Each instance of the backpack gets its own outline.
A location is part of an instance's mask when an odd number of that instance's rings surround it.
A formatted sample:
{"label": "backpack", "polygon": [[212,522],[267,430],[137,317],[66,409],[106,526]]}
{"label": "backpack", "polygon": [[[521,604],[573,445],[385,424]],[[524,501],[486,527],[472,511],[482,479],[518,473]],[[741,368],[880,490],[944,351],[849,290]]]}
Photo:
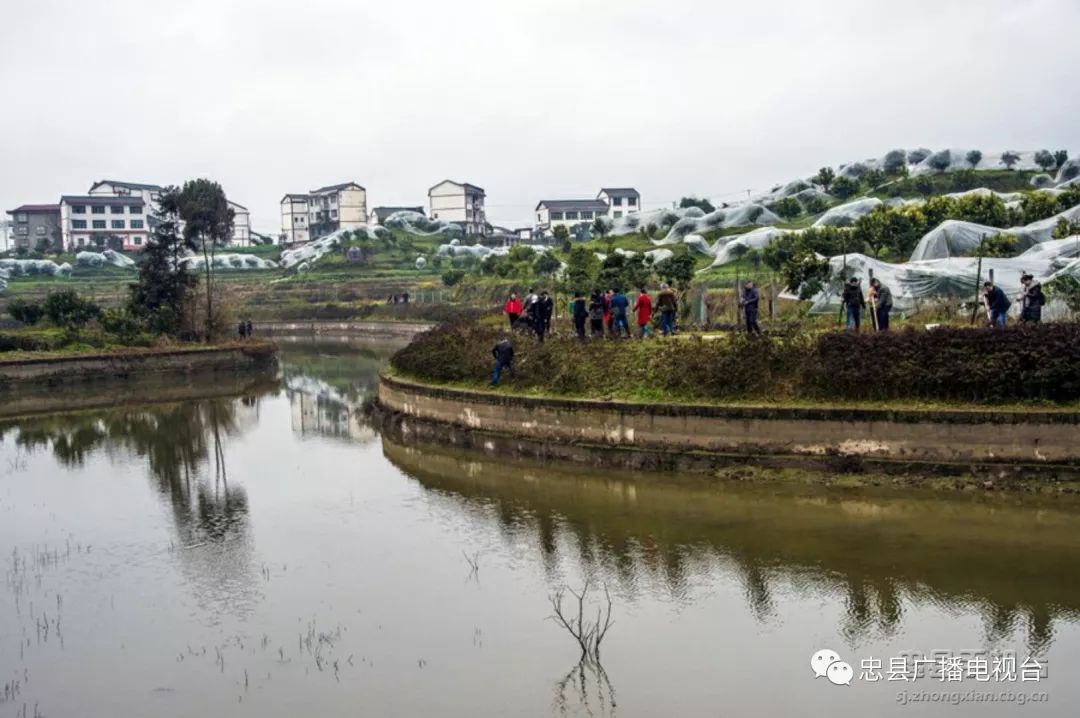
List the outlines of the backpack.
{"label": "backpack", "polygon": [[1045,305],[1045,296],[1043,292],[1041,284],[1036,286],[1035,291],[1032,298],[1033,300],[1033,305],[1036,306],[1041,307]]}

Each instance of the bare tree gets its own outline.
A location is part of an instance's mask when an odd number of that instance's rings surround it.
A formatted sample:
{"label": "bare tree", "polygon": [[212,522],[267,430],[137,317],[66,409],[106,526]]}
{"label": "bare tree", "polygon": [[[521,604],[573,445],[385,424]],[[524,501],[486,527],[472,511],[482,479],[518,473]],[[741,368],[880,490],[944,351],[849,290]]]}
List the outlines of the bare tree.
{"label": "bare tree", "polygon": [[[600,648],[603,640],[613,623],[611,619],[612,601],[606,586],[603,587],[606,606],[597,605],[595,621],[587,619],[585,613],[585,604],[590,588],[590,583],[587,579],[580,593],[566,587],[561,588],[549,597],[553,610],[553,615],[549,617],[565,629],[576,641],[581,651],[580,661],[599,665],[600,659]],[[569,614],[562,605],[567,591],[575,598],[577,606],[576,617],[572,612],[572,605]]]}

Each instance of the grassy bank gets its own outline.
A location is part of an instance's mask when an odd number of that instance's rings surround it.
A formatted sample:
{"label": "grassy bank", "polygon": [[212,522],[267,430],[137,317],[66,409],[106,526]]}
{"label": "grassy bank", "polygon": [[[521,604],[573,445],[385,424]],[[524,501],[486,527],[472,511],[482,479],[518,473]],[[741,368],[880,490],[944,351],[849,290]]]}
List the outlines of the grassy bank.
{"label": "grassy bank", "polygon": [[[1075,407],[1080,398],[1080,324],[1055,324],[1032,327],[1020,326],[1002,330],[944,328],[929,332],[912,329],[882,334],[821,333],[799,332],[765,338],[731,334],[706,339],[693,336],[645,341],[597,340],[582,342],[567,336],[553,336],[542,344],[526,334],[515,337],[516,376],[507,378],[500,391],[549,396],[701,403],[867,404],[887,407],[910,406],[942,407],[965,406]],[[461,322],[427,331],[392,359],[392,369],[408,379],[482,389],[492,368],[491,348],[506,332],[493,324]]]}

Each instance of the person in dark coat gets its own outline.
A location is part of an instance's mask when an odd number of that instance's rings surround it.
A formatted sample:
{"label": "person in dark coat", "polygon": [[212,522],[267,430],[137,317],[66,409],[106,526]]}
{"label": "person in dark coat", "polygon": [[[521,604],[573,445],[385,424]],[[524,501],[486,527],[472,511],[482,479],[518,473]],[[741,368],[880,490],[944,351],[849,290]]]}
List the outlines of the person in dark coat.
{"label": "person in dark coat", "polygon": [[865,308],[866,304],[860,285],[860,279],[852,277],[845,287],[842,296],[842,302],[846,309],[846,328],[849,330],[859,331],[861,322],[861,312]]}
{"label": "person in dark coat", "polygon": [[744,308],[746,324],[746,329],[748,334],[761,334],[761,330],[758,324],[758,317],[760,294],[753,281],[747,281],[744,286],[743,293],[740,299],[740,303]]}
{"label": "person in dark coat", "polygon": [[546,334],[548,333],[552,316],[554,309],[554,303],[552,299],[548,294],[546,290],[541,292],[537,301],[534,305],[534,327],[538,340],[542,343]]}
{"label": "person in dark coat", "polygon": [[889,318],[893,303],[891,291],[887,286],[881,283],[879,279],[875,278],[870,281],[871,293],[873,300],[873,307],[878,331],[887,331],[889,327]]}
{"label": "person in dark coat", "polygon": [[512,344],[508,338],[504,338],[496,343],[492,349],[492,354],[495,359],[495,365],[491,377],[491,386],[494,387],[498,385],[502,372],[506,369],[512,376],[515,374],[513,365],[514,353],[514,349]]}
{"label": "person in dark coat", "polygon": [[245,323],[245,332],[246,336],[250,338],[253,333],[253,326],[252,322],[249,318]]}
{"label": "person in dark coat", "polygon": [[586,322],[589,315],[587,302],[582,292],[576,291],[572,302],[573,320],[574,325],[577,335],[580,340],[585,340],[586,336]]}
{"label": "person in dark coat", "polygon": [[242,319],[238,324],[238,336],[242,339],[246,337],[246,324]]}
{"label": "person in dark coat", "polygon": [[675,335],[675,322],[678,298],[674,290],[666,283],[662,283],[660,291],[657,298],[657,308],[660,312],[661,316],[661,331],[663,336]]}
{"label": "person in dark coat", "polygon": [[588,309],[590,322],[591,333],[594,338],[602,337],[604,332],[605,303],[603,295],[599,289],[594,289],[591,296]]}
{"label": "person in dark coat", "polygon": [[1001,288],[996,286],[992,282],[988,281],[984,283],[984,300],[988,315],[989,323],[991,327],[1005,327],[1007,322],[1007,314],[1010,307],[1011,303]]}
{"label": "person in dark coat", "polygon": [[1020,296],[1022,304],[1020,321],[1024,323],[1041,323],[1041,308],[1045,303],[1045,297],[1040,283],[1036,281],[1030,273],[1026,273],[1021,276],[1022,289]]}

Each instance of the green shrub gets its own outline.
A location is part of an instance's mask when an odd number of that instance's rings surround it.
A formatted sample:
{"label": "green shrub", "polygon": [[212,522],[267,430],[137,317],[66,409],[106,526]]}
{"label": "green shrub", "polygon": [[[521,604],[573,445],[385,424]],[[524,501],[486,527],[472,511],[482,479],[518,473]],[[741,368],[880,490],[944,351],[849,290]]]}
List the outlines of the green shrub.
{"label": "green shrub", "polygon": [[1027,399],[1070,401],[1080,398],[1080,323],[1057,323],[1037,325],[1019,325],[1003,329],[941,327],[932,331],[910,330],[882,333],[831,333],[820,336],[810,361],[804,367],[803,390],[818,397],[854,400],[923,399],[987,402]]}
{"label": "green shrub", "polygon": [[82,297],[72,290],[64,290],[49,293],[45,300],[43,308],[45,313],[53,324],[75,332],[101,315],[101,307],[93,301]]}
{"label": "green shrub", "polygon": [[20,298],[12,301],[8,307],[8,313],[14,319],[27,326],[33,326],[37,324],[44,315],[44,309],[40,304],[29,302]]}
{"label": "green shrub", "polygon": [[[588,396],[661,397],[684,401],[750,398],[773,400],[953,400],[980,403],[1026,400],[1069,401],[1080,399],[1080,324],[1058,323],[998,329],[944,327],[930,331],[910,329],[885,333],[794,334],[752,337],[741,334],[707,340],[697,337],[662,342],[582,341],[566,334],[550,336],[542,345],[530,335],[514,335],[516,375],[507,381],[515,390]],[[500,325],[462,321],[428,330],[391,359],[395,369],[424,381],[484,383],[492,367],[491,347],[507,333]]]}

